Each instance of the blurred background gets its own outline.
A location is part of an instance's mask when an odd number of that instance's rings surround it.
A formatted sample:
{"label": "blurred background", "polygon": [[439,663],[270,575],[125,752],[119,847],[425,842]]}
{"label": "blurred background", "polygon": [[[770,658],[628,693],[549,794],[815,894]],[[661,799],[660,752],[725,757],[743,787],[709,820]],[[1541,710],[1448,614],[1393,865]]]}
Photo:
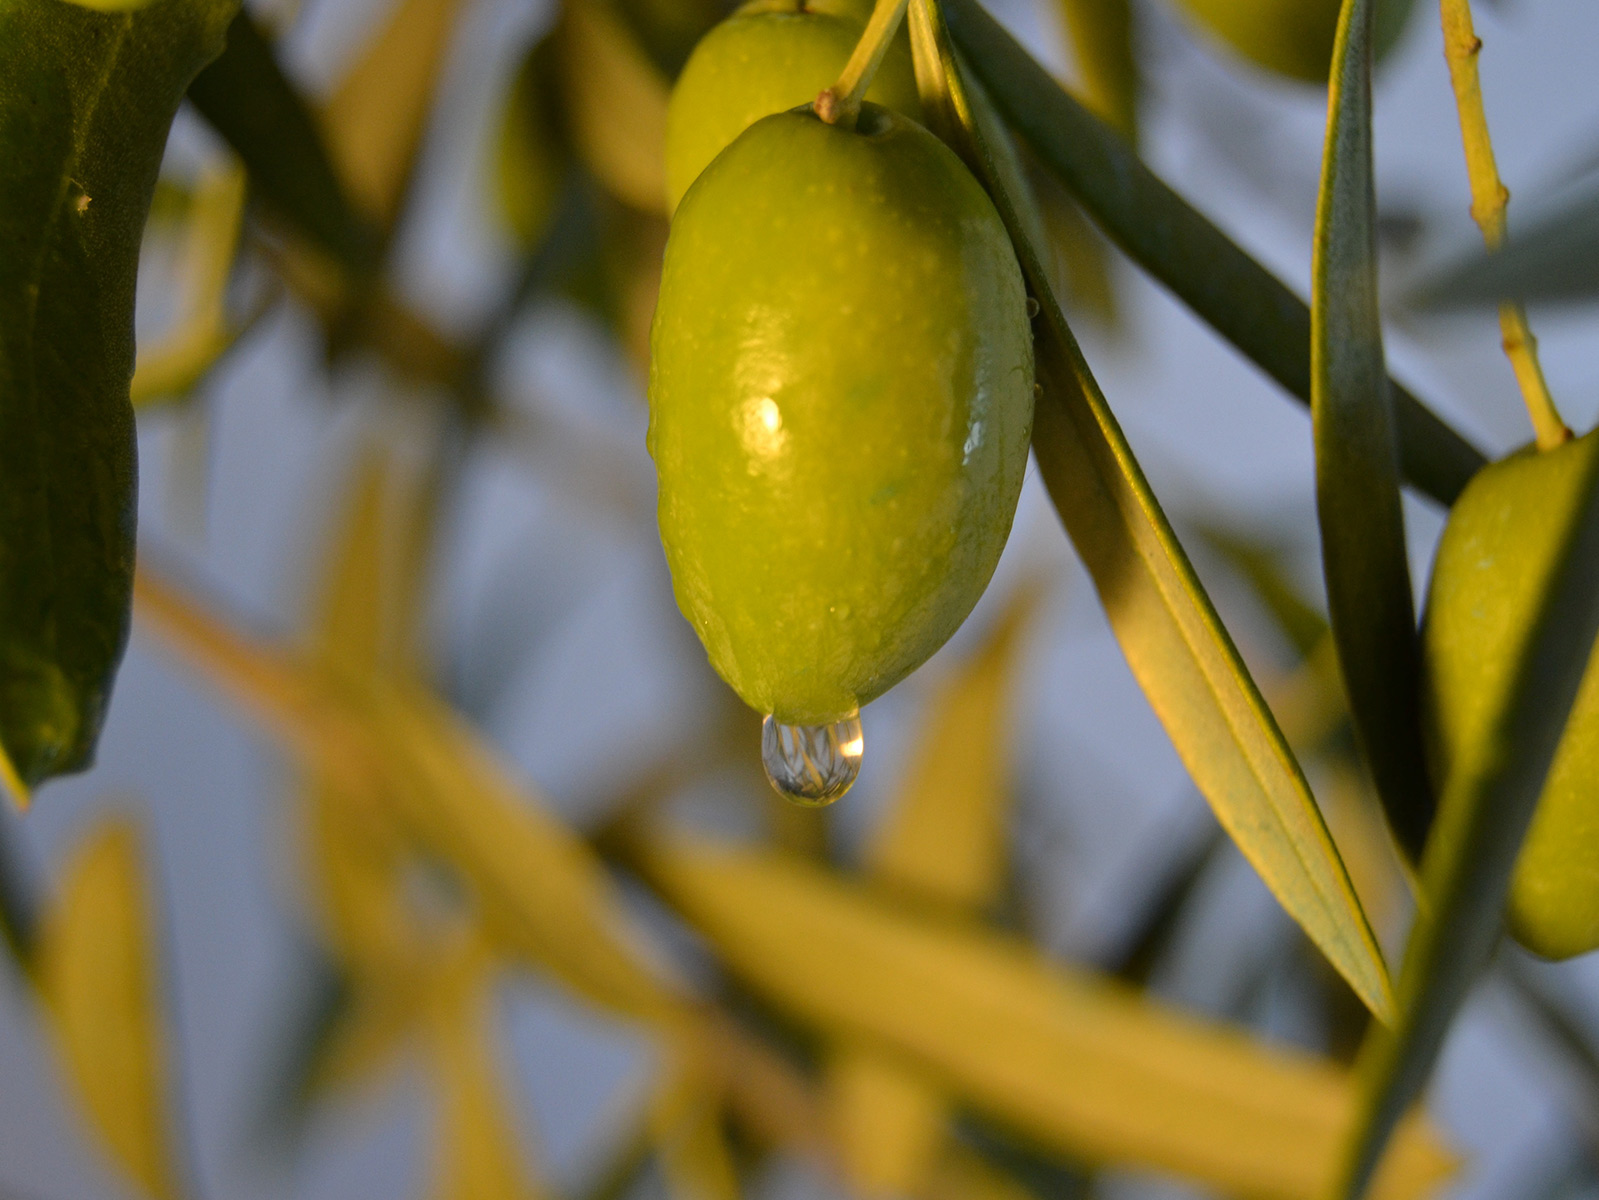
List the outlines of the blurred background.
{"label": "blurred background", "polygon": [[[591,127],[632,100],[603,38],[577,44],[592,87],[567,88],[561,136],[506,134],[507,113],[543,111],[513,85],[561,13],[539,0],[273,0],[255,9],[305,94],[350,114],[352,154],[412,109],[419,138],[403,206],[378,170],[372,204],[399,214],[390,266],[391,297],[445,346],[485,344],[471,420],[428,362],[428,338],[339,354],[306,291],[283,286],[282,241],[248,234],[197,368],[151,383],[152,350],[194,335],[193,295],[217,256],[204,221],[238,227],[239,172],[217,136],[188,110],[175,126],[141,272],[140,557],[216,622],[291,659],[322,654],[350,630],[338,594],[415,609],[420,636],[402,654],[499,755],[517,789],[603,857],[637,961],[753,1028],[831,1121],[849,1093],[817,1029],[742,976],[669,910],[631,832],[642,819],[819,863],[856,882],[879,876],[918,771],[944,777],[962,746],[981,756],[997,858],[978,891],[953,898],[1066,969],[1116,973],[1163,1004],[1246,1029],[1262,1042],[1347,1062],[1360,1028],[1351,1000],[1216,826],[1130,674],[1042,487],[1031,473],[999,574],[963,631],[927,666],[865,711],[866,763],[855,791],[820,815],[785,807],[760,781],[755,721],[742,719],[674,605],[654,523],[641,350],[665,226]],[[339,924],[339,844],[316,797],[332,785],[227,683],[180,652],[142,606],[95,770],[46,787],[29,814],[0,813],[0,833],[19,878],[41,909],[72,895],[72,863],[110,829],[134,829],[148,912],[171,1163],[139,1177],[99,1131],[34,991],[9,961],[0,965],[0,1198],[74,1200],[162,1191],[199,1198],[549,1195],[585,1200],[726,1191],[775,1200],[869,1193],[845,1134],[833,1158],[715,1119],[726,1149],[674,1156],[661,1081],[674,1078],[674,1042],[490,936],[459,1027],[435,1013],[363,1034]],[[1392,961],[1401,945],[1409,901],[1344,740],[1317,738],[1329,700],[1313,666],[1321,600],[1309,420],[1268,380],[1113,250],[1060,198],[1050,202],[1066,305],[1093,369],[1290,739],[1306,738],[1306,766]],[[1431,1122],[1462,1162],[1446,1194],[1498,1199],[1599,1193],[1599,967],[1590,957],[1554,967],[1507,947],[1455,1027],[1429,1097]],[[1135,2],[1140,150],[1162,176],[1301,294],[1307,294],[1325,94],[1242,63],[1162,0]],[[1479,3],[1483,87],[1514,229],[1594,161],[1599,7],[1545,0]],[[1392,295],[1476,243],[1436,10],[1420,0],[1375,86],[1384,289]],[[1393,305],[1387,350],[1396,376],[1494,456],[1531,437],[1491,311],[1439,319]],[[917,1194],[1167,1196],[1205,1189],[1168,1172],[1077,1155],[957,1100],[934,1122],[993,1175],[941,1174]],[[1552,391],[1574,429],[1593,427],[1599,394],[1591,311],[1533,309]],[[473,899],[444,869],[405,873],[404,939],[424,966],[454,954]],[[989,0],[988,8],[1068,84],[1081,74],[1054,0]],[[632,17],[668,75],[677,33],[715,15],[711,3],[640,3]],[[352,85],[399,15],[420,29],[359,104]],[[1443,514],[1414,496],[1406,504],[1416,580],[1423,586]],[[402,562],[392,593],[358,569],[377,541]],[[555,185],[535,171],[544,151],[579,164]]]}

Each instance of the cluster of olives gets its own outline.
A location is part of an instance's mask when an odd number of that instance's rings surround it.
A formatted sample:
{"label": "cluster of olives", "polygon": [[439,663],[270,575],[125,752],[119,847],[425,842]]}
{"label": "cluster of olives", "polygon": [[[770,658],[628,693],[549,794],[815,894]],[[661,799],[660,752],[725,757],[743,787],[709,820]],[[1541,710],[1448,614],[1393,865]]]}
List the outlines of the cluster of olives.
{"label": "cluster of olives", "polygon": [[779,789],[804,802],[826,803],[848,787],[861,756],[857,710],[914,670],[947,640],[970,612],[992,575],[1012,522],[1028,456],[1035,385],[1027,298],[1016,256],[992,201],[954,153],[922,125],[908,45],[892,45],[856,117],[829,124],[809,102],[836,80],[866,28],[867,5],[849,0],[754,0],[706,35],[683,70],[669,104],[667,159],[672,222],[651,338],[649,447],[659,475],[659,525],[679,606],[698,633],[715,668],[749,706],[768,715],[767,764]]}

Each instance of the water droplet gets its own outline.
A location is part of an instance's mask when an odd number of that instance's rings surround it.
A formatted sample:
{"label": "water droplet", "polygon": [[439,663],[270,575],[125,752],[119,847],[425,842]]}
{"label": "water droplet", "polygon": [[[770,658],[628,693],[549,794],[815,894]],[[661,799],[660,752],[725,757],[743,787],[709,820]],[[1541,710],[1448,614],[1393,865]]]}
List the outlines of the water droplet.
{"label": "water droplet", "polygon": [[762,762],[769,781],[777,792],[794,803],[809,807],[820,807],[832,803],[847,792],[858,776],[864,745],[860,714],[856,712],[831,724],[811,726],[785,724],[768,715],[762,725]]}
{"label": "water droplet", "polygon": [[1026,297],[1026,309],[1029,319],[1036,318],[1040,311],[1041,307],[1039,301],[1033,296]]}

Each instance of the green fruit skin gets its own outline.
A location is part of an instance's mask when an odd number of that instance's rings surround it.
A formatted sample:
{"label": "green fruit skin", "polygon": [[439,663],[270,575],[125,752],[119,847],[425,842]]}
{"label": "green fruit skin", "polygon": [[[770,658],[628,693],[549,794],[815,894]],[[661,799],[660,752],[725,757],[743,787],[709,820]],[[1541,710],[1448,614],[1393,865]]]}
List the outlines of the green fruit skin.
{"label": "green fruit skin", "polygon": [[[1324,85],[1328,82],[1341,0],[1179,0],[1180,7],[1241,56],[1280,75]],[[1399,39],[1413,6],[1413,0],[1377,0],[1373,44],[1374,56],[1380,60]]]}
{"label": "green fruit skin", "polygon": [[[871,7],[856,0],[753,0],[710,31],[698,44],[675,84],[669,101],[665,147],[668,209],[672,212],[697,176],[735,138],[760,118],[814,101],[818,94],[835,82],[863,32]],[[917,119],[921,111],[908,42],[902,34],[891,45],[866,98]]]}
{"label": "green fruit skin", "polygon": [[803,110],[766,117],[737,139],[692,186],[673,221],[652,334],[649,448],[658,470],[660,530],[679,606],[704,643],[713,666],[749,706],[791,724],[821,724],[840,718],[888,689],[929,657],[960,625],[986,587],[1009,532],[1026,466],[1032,419],[1033,359],[1023,279],[1002,223],[986,194],[948,148],[915,122],[868,103],[856,132],[830,126]]}
{"label": "green fruit skin", "polygon": [[[1511,681],[1511,672],[1529,636],[1537,605],[1551,577],[1561,541],[1572,520],[1585,470],[1599,451],[1598,430],[1550,452],[1522,451],[1480,471],[1455,504],[1437,552],[1423,633],[1426,677],[1424,704],[1436,780],[1445,782],[1452,767],[1468,765]],[[1599,656],[1590,661],[1513,874],[1509,903],[1510,929],[1518,941],[1538,954],[1558,960],[1599,948]]]}

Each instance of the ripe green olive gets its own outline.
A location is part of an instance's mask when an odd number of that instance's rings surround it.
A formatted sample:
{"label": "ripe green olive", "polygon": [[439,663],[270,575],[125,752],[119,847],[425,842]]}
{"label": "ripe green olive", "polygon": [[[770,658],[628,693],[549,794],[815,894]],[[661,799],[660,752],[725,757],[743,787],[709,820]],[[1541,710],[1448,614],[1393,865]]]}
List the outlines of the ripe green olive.
{"label": "ripe green olive", "polygon": [[821,725],[844,717],[903,678],[942,645],[970,612],[993,572],[1011,525],[1026,465],[1033,405],[1033,360],[1025,291],[1013,249],[991,201],[956,156],[920,124],[868,103],[854,130],[828,124],[805,109],[765,117],[740,136],[691,186],[673,220],[652,334],[649,446],[659,478],[658,520],[678,604],[701,638],[713,666],[750,706],[791,725]]}
{"label": "ripe green olive", "polygon": [[[864,30],[872,5],[866,0],[751,0],[702,38],[676,81],[668,106],[665,154],[669,211],[674,210],[691,183],[721,150],[758,119],[808,103],[836,80]],[[891,45],[866,98],[918,118],[920,106],[908,44],[903,32]]]}
{"label": "ripe green olive", "polygon": [[[1442,785],[1451,769],[1483,744],[1489,721],[1504,696],[1578,501],[1584,473],[1599,451],[1599,430],[1548,452],[1525,450],[1480,471],[1455,504],[1437,551],[1424,626],[1425,711],[1436,780]],[[1599,948],[1599,657],[1591,658],[1514,871],[1508,908],[1511,931],[1528,948],[1549,958],[1564,958]]]}
{"label": "ripe green olive", "polygon": [[[1328,80],[1341,0],[1179,0],[1180,6],[1199,24],[1238,54],[1260,66],[1288,77],[1325,85]],[[1412,8],[1413,0],[1377,0],[1373,46],[1374,56],[1379,59],[1397,42]]]}

